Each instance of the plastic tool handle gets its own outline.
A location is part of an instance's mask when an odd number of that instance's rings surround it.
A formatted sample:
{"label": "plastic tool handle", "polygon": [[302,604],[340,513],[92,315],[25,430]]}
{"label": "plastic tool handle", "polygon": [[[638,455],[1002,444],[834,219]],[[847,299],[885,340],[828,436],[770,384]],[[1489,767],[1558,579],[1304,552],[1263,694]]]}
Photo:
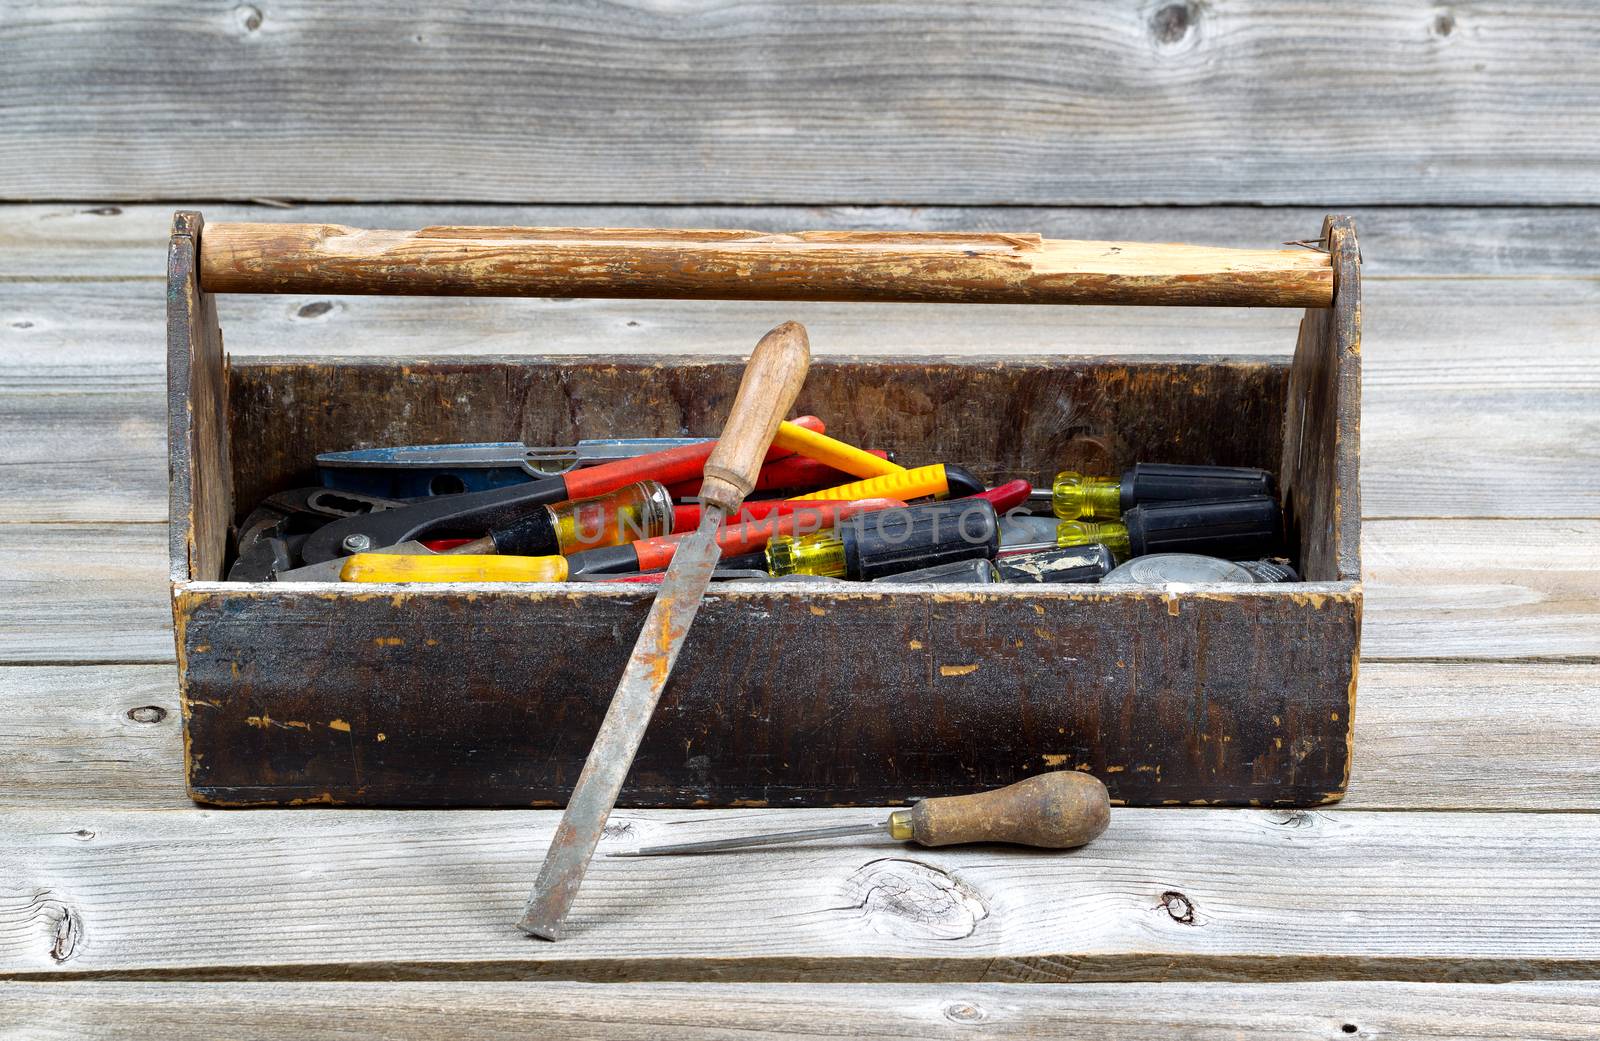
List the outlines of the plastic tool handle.
{"label": "plastic tool handle", "polygon": [[793,404],[806,377],[810,359],[809,342],[803,325],[788,321],[768,332],[758,343],[746,367],[728,419],[714,450],[705,465],[700,497],[707,504],[720,507],[726,513],[735,513],[746,495],[753,489],[762,463],[784,414]]}
{"label": "plastic tool handle", "polygon": [[1073,771],[1058,771],[1038,775],[997,790],[972,795],[924,799],[909,810],[895,812],[891,818],[891,835],[929,847],[978,842],[996,842],[1055,849],[1078,847],[1100,835],[1109,823],[1109,797],[1106,787],[1092,775]]}
{"label": "plastic tool handle", "polygon": [[568,576],[568,562],[562,556],[444,555],[436,556],[362,553],[348,557],[341,570],[340,579],[347,582],[392,583],[476,582],[564,582]]}
{"label": "plastic tool handle", "polygon": [[[656,480],[669,485],[681,481],[699,478],[709,457],[714,453],[717,442],[706,441],[631,459],[626,459],[570,471],[559,480],[565,481],[565,493],[560,499],[592,498],[641,480]],[[823,422],[815,416],[804,416],[793,421],[798,426],[819,430],[823,428]],[[780,458],[794,453],[780,448],[766,458]]]}
{"label": "plastic tool handle", "polygon": [[852,476],[860,478],[870,478],[903,471],[904,467],[869,452],[823,434],[784,422],[774,436],[774,444],[804,457],[820,462]]}
{"label": "plastic tool handle", "polygon": [[942,496],[948,492],[949,484],[944,463],[931,465],[859,481],[794,497],[788,501],[799,502],[819,500],[851,500],[876,497],[889,497],[908,501],[928,496]]}

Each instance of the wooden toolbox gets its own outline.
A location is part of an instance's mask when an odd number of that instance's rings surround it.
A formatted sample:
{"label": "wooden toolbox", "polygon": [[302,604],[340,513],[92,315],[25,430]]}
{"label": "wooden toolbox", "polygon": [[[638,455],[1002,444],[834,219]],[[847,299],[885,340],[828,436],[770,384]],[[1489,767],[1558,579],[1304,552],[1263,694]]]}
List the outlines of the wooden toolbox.
{"label": "wooden toolbox", "polygon": [[[569,229],[434,228],[408,234],[319,225],[211,225],[179,212],[171,241],[168,291],[172,592],[190,794],[216,805],[559,806],[574,782],[649,603],[651,590],[593,584],[445,586],[224,583],[233,526],[266,494],[315,483],[315,453],[380,444],[512,440],[549,444],[616,435],[716,434],[760,328],[720,358],[623,356],[277,360],[224,357],[214,293],[395,293],[744,299],[1283,306],[1306,308],[1292,360],[1230,357],[817,357],[797,406],[844,440],[897,451],[905,462],[959,462],[992,483],[1021,476],[1045,485],[1060,468],[1115,474],[1138,461],[1263,466],[1276,471],[1301,584],[1139,587],[713,585],[623,791],[624,806],[883,804],[989,788],[1053,767],[1093,771],[1122,804],[1312,805],[1341,798],[1349,775],[1360,621],[1359,256],[1352,222],[1329,217],[1316,250],[1264,251],[1052,241],[1026,235],[574,231]],[[774,303],[769,327],[791,316]]]}

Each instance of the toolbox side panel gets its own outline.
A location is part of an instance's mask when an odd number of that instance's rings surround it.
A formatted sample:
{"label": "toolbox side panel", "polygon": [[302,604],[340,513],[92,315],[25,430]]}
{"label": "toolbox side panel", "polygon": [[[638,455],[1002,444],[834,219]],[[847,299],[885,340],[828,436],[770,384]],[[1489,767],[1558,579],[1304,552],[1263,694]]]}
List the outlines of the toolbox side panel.
{"label": "toolbox side panel", "polygon": [[[1004,592],[740,593],[709,595],[644,741],[620,804],[633,806],[881,804],[988,789],[1050,768],[1088,770],[1106,782],[1114,799],[1134,806],[1193,803],[1311,805],[1340,797],[1347,775],[1360,590],[1324,584],[1291,591],[1062,593]],[[563,590],[324,592],[239,589],[180,593],[190,786],[194,798],[215,804],[556,805],[565,801],[648,606],[648,594]]]}
{"label": "toolbox side panel", "polygon": [[213,297],[199,288],[196,258],[203,222],[199,213],[181,211],[176,214],[169,248],[167,313],[171,580],[214,580],[222,576],[233,497],[228,431],[228,383],[220,329]]}
{"label": "toolbox side panel", "polygon": [[[1173,358],[818,358],[814,360],[794,413],[822,416],[834,436],[865,447],[894,450],[912,464],[947,462],[966,466],[991,486],[1020,476],[1044,487],[1059,469],[1118,474],[1137,461],[1276,467],[1281,457],[1288,368],[1287,359],[1218,357]],[[567,445],[583,437],[717,435],[744,369],[738,358],[561,357],[263,361],[234,357],[230,372],[236,520],[269,494],[318,482],[313,460],[319,452],[385,445],[514,440],[534,445]]]}
{"label": "toolbox side panel", "polygon": [[1284,452],[1279,470],[1289,531],[1296,533],[1303,577],[1315,581],[1359,581],[1361,508],[1359,484],[1361,294],[1359,276],[1359,250],[1352,218],[1329,216],[1321,233],[1333,258],[1336,287],[1333,307],[1307,310],[1301,324],[1289,381],[1284,423]]}

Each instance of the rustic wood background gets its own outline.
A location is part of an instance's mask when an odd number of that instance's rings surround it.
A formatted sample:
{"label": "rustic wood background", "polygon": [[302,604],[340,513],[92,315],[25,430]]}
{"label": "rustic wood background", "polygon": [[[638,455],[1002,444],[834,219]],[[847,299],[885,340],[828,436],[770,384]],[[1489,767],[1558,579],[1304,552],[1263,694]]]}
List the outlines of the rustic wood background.
{"label": "rustic wood background", "polygon": [[[1081,4],[710,2],[416,4],[12,2],[0,12],[0,814],[0,1037],[302,1037],[336,1023],[384,1036],[781,1037],[1588,1037],[1600,1019],[1600,406],[1600,18],[1591,4],[1247,0]],[[312,220],[398,228],[447,223],[1003,230],[1260,247],[1315,234],[1326,211],[1353,212],[1365,255],[1365,652],[1350,798],[1324,813],[1118,810],[1104,839],[1073,855],[823,846],[695,862],[600,861],[579,908],[595,927],[562,946],[529,944],[510,927],[554,821],[549,813],[218,812],[193,809],[182,791],[166,575],[162,266],[167,223],[181,204],[215,219]],[[249,297],[221,301],[229,349],[261,356],[742,351],[775,317],[762,304]],[[796,305],[819,353],[1288,353],[1296,311],[960,308]],[[840,812],[625,813],[619,843],[835,818]]]}

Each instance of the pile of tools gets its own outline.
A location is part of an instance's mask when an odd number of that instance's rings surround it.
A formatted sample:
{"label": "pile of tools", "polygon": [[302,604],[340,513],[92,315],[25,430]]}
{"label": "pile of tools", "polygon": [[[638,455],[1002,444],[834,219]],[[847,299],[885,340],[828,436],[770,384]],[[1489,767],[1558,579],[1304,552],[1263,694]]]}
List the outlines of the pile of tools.
{"label": "pile of tools", "polygon": [[[780,424],[756,474],[752,497],[715,533],[721,556],[713,580],[868,581],[882,583],[1048,583],[1283,582],[1298,578],[1281,553],[1282,523],[1270,473],[1260,469],[1139,463],[1119,478],[1062,472],[1047,491],[1017,479],[989,488],[959,465],[935,463],[907,468],[883,450],[863,450],[828,436],[820,418],[806,416]],[[685,537],[702,523],[697,484],[717,442],[699,438],[619,438],[553,448],[487,443],[357,449],[317,456],[322,486],[285,491],[262,502],[240,529],[238,555],[227,576],[235,581],[460,582],[657,582]]]}

